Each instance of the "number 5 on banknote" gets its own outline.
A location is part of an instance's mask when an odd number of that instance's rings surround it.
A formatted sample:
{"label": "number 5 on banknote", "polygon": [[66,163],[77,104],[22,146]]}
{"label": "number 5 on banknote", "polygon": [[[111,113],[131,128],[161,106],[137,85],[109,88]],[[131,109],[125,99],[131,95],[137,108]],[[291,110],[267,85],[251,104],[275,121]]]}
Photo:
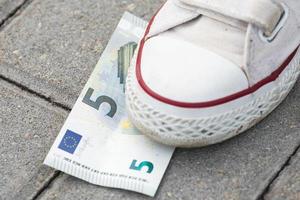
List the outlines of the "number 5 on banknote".
{"label": "number 5 on banknote", "polygon": [[84,103],[96,109],[96,110],[100,110],[99,109],[102,103],[107,103],[109,104],[111,108],[107,115],[112,118],[113,118],[117,111],[117,105],[115,101],[110,97],[104,95],[102,96],[97,97],[96,101],[91,100],[92,94],[94,93],[94,89],[93,88],[89,88],[82,101]]}
{"label": "number 5 on banknote", "polygon": [[130,169],[134,170],[141,171],[143,167],[147,167],[148,169],[147,168],[147,173],[151,173],[152,172],[154,167],[152,163],[148,161],[142,161],[137,167],[137,160],[133,160],[130,166]]}

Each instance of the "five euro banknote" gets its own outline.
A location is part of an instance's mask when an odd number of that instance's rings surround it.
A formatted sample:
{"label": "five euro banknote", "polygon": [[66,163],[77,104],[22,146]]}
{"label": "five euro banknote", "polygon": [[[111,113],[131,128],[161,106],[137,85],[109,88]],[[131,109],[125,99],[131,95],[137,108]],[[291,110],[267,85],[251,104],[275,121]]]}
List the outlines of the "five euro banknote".
{"label": "five euro banknote", "polygon": [[175,148],[159,144],[149,139],[138,131],[131,123],[127,116],[125,106],[125,90],[127,70],[130,65],[131,59],[144,32],[147,24],[143,20],[125,12],[87,83],[81,93],[61,130],[49,152],[44,162],[47,165],[66,173],[84,180],[93,184],[104,186],[124,189],[139,192],[150,196],[154,196]]}

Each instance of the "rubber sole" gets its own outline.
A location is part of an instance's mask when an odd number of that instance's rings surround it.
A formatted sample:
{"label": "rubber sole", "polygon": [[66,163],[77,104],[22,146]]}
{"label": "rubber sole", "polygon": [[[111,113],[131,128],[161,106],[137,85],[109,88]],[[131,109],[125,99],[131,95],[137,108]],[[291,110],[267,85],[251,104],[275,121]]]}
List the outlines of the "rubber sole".
{"label": "rubber sole", "polygon": [[[293,87],[297,80],[300,73],[300,49],[297,52],[292,60],[276,80],[264,86],[245,98],[238,99],[233,101],[228,104],[224,104],[210,109],[210,116],[205,116],[205,109],[197,109],[203,114],[199,117],[185,117],[164,111],[155,106],[159,103],[156,99],[149,97],[140,86],[136,78],[135,66],[137,55],[134,56],[128,75],[126,85],[126,102],[129,116],[134,125],[144,134],[161,143],[168,145],[179,147],[198,147],[205,146],[221,142],[237,135],[247,130],[264,118],[278,106],[285,98]],[[228,111],[225,107],[231,108]],[[172,109],[180,109],[175,107]]]}

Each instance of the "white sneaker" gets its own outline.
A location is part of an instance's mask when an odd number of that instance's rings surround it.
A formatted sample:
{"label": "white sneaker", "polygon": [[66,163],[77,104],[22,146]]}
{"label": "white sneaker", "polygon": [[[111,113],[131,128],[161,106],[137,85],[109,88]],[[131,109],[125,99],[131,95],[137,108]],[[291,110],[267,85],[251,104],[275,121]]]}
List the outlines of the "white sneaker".
{"label": "white sneaker", "polygon": [[300,1],[295,0],[168,0],[152,19],[140,44],[132,63],[127,80],[126,93],[127,108],[132,121],[138,129],[158,142],[169,145],[187,147],[199,147],[223,141],[236,135],[246,130],[268,115],[287,95],[295,83],[300,73],[300,51],[298,47],[300,43]]}

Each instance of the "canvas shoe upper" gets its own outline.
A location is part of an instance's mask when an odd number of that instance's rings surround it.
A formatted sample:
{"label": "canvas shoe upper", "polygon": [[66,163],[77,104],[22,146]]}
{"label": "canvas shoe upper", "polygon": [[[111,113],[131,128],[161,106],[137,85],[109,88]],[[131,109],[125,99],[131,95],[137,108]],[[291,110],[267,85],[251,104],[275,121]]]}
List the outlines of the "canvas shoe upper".
{"label": "canvas shoe upper", "polygon": [[284,98],[295,83],[299,75],[299,54],[298,47],[300,43],[300,1],[291,0],[168,0],[155,15],[150,22],[130,68],[126,89],[126,100],[129,113],[133,122],[142,132],[156,140],[166,144],[178,146],[202,146],[222,141],[246,130],[270,113]]}
{"label": "canvas shoe upper", "polygon": [[[299,34],[292,37],[286,37],[298,30],[296,13],[292,12],[300,4],[293,1],[275,2],[268,0],[247,0],[243,1],[231,0],[222,1],[218,0],[207,1],[203,0],[169,0],[155,16],[146,39],[143,50],[140,68],[140,78],[143,86],[150,95],[164,97],[171,100],[182,102],[206,102],[225,97],[242,91],[254,85],[271,74],[287,57],[287,53],[291,53],[296,49],[300,39]],[[274,32],[281,20],[284,20],[279,32],[271,42],[266,41]],[[283,45],[276,51],[271,47]],[[288,6],[295,6],[291,10]]]}

